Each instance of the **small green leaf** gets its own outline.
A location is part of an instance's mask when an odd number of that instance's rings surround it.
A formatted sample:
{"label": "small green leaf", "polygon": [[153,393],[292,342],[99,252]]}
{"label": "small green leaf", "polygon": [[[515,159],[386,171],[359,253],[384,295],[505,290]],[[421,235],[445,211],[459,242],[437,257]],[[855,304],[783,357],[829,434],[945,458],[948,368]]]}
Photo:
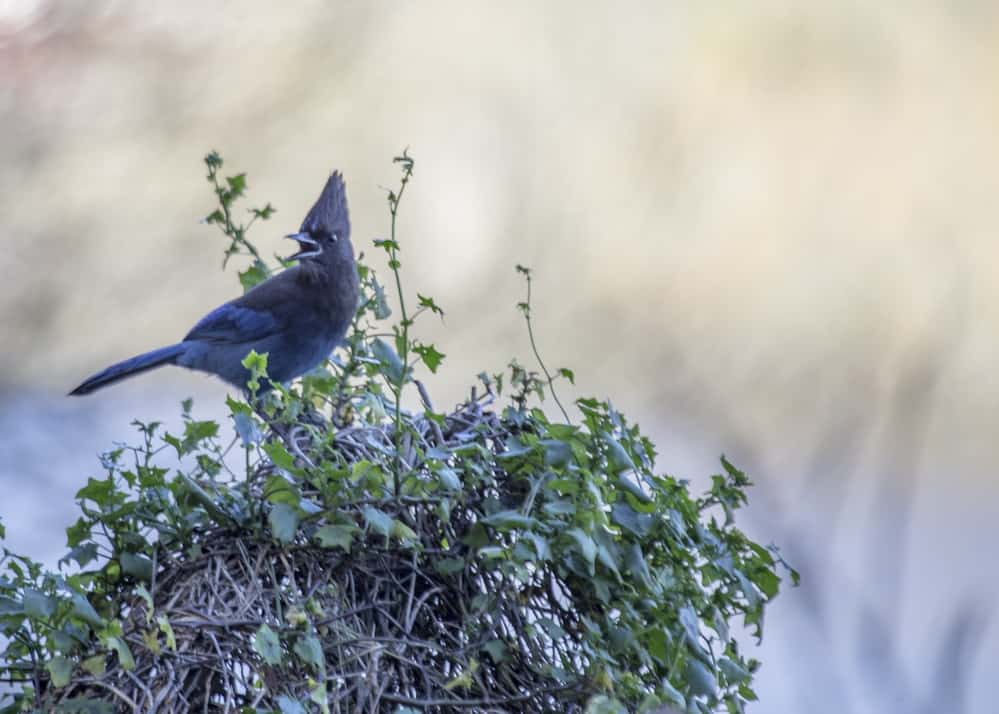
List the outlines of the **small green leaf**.
{"label": "small green leaf", "polygon": [[580,552],[587,564],[591,575],[594,573],[594,565],[597,553],[597,548],[596,544],[592,538],[579,528],[573,528],[568,531],[567,535],[574,539],[578,547]]}
{"label": "small green leaf", "polygon": [[185,423],[185,428],[184,441],[193,446],[204,440],[216,437],[219,430],[219,426],[217,422],[210,420],[200,421],[192,420]]}
{"label": "small green leaf", "polygon": [[699,618],[693,608],[686,604],[678,610],[678,617],[681,625],[683,626],[688,642],[697,643],[700,637]]}
{"label": "small green leaf", "polygon": [[371,352],[381,365],[384,373],[393,384],[397,384],[402,381],[404,372],[402,363],[394,349],[386,342],[380,338],[377,338],[371,342]]}
{"label": "small green leaf", "polygon": [[175,634],[171,624],[166,615],[161,615],[156,618],[156,621],[160,630],[166,637],[167,646],[170,650],[175,652],[177,648]]}
{"label": "small green leaf", "polygon": [[282,443],[275,441],[271,441],[264,444],[263,449],[274,465],[281,469],[292,473],[296,473],[302,471],[296,466],[294,457],[289,453]]}
{"label": "small green leaf", "polygon": [[47,619],[53,615],[56,609],[57,603],[56,599],[34,589],[25,589],[23,597],[23,606],[25,614],[33,618]]}
{"label": "small green leaf", "polygon": [[751,678],[751,673],[738,663],[726,657],[723,657],[718,660],[718,668],[725,676],[729,684],[740,684],[748,682]]}
{"label": "small green leaf", "polygon": [[262,624],[254,636],[253,645],[254,649],[262,658],[266,663],[273,666],[279,664],[282,658],[282,654],[279,639],[273,630],[266,624]]}
{"label": "small green leaf", "polygon": [[434,472],[440,481],[442,487],[447,490],[454,491],[460,490],[462,486],[461,481],[454,469],[446,466],[435,469]]}
{"label": "small green leaf", "polygon": [[564,496],[567,495],[576,495],[579,491],[579,484],[578,480],[565,478],[552,479],[545,483],[545,488],[553,490]]}
{"label": "small green leaf", "polygon": [[268,516],[268,520],[273,536],[280,542],[286,544],[291,543],[294,538],[297,531],[299,520],[299,516],[298,509],[290,505],[283,503],[277,503],[272,506]]}
{"label": "small green leaf", "polygon": [[478,553],[482,558],[489,559],[498,559],[507,557],[507,552],[506,548],[498,546],[488,546],[479,549]]}
{"label": "small green leaf", "polygon": [[429,309],[429,310],[443,318],[444,314],[443,310],[438,306],[432,298],[417,293],[420,307]]}
{"label": "small green leaf", "polygon": [[418,343],[413,345],[412,349],[417,354],[432,373],[436,373],[439,366],[446,355],[438,351],[433,345]]}
{"label": "small green leaf", "polygon": [[322,647],[319,641],[315,636],[310,634],[305,636],[300,636],[297,640],[293,648],[296,655],[305,663],[313,666],[316,670],[321,672],[325,667],[325,658]]}
{"label": "small green leaf", "polygon": [[394,518],[391,528],[390,535],[398,540],[411,543],[419,542],[419,536],[413,529],[400,520]]}
{"label": "small green leaf", "polygon": [[370,527],[378,533],[387,537],[392,533],[393,519],[390,515],[378,509],[371,506],[365,506],[363,510],[363,516]]}
{"label": "small green leaf", "polygon": [[603,439],[608,448],[609,462],[615,473],[620,471],[631,470],[635,468],[633,461],[623,446],[616,439],[606,434]]}
{"label": "small green leaf", "polygon": [[153,566],[152,562],[149,558],[135,553],[124,552],[119,555],[119,560],[123,572],[136,578],[147,582],[152,580],[153,572]]}
{"label": "small green leaf", "polygon": [[101,627],[105,624],[103,619],[97,612],[86,598],[82,594],[74,592],[72,596],[73,610],[74,615],[75,615],[89,624],[97,627]]}
{"label": "small green leaf", "polygon": [[350,552],[355,533],[359,530],[356,525],[325,525],[316,530],[314,536],[323,548],[341,548],[346,551]]}
{"label": "small green leaf", "polygon": [[538,560],[543,561],[552,560],[552,555],[550,545],[547,538],[533,532],[524,532],[522,536],[533,544]]}
{"label": "small green leaf", "polygon": [[[773,571],[761,568],[750,574],[750,580],[758,586],[767,599],[771,599],[778,595],[780,579]],[[749,592],[746,596],[749,597]]]}
{"label": "small green leaf", "polygon": [[107,638],[107,646],[115,651],[118,656],[119,663],[124,670],[129,671],[135,668],[135,663],[130,649],[125,640],[118,637],[113,636]]}
{"label": "small green leaf", "polygon": [[251,393],[258,392],[261,386],[260,379],[266,376],[267,372],[268,357],[268,353],[259,354],[255,350],[251,350],[241,362],[242,366],[246,368],[250,373],[250,377],[247,382],[247,386]]}
{"label": "small green leaf", "polygon": [[81,663],[81,667],[93,676],[98,677],[102,676],[106,670],[106,655],[102,654],[98,654],[83,660]]}
{"label": "small green leaf", "polygon": [[254,208],[249,210],[255,218],[259,218],[263,220],[267,220],[278,210],[275,208],[268,202],[262,209]]}
{"label": "small green leaf", "polygon": [[60,689],[69,683],[74,667],[73,661],[62,656],[57,656],[46,663],[46,668],[50,674],[53,686]]}
{"label": "small green leaf", "polygon": [[682,708],[686,708],[686,700],[682,693],[675,688],[666,678],[663,678],[660,683],[660,690],[662,695],[670,702]]}
{"label": "small green leaf", "polygon": [[241,172],[240,174],[225,178],[232,196],[234,198],[242,194],[246,187],[246,174]]}
{"label": "small green leaf", "polygon": [[158,633],[154,630],[142,631],[143,642],[148,650],[157,656],[161,655],[162,649],[159,643]]}
{"label": "small green leaf", "polygon": [[250,267],[238,273],[240,284],[246,292],[269,278],[269,271],[266,265],[258,259],[253,262]]}
{"label": "small green leaf", "polygon": [[649,654],[661,664],[668,664],[669,660],[668,649],[669,637],[666,631],[662,629],[656,628],[647,633],[646,638],[646,646]]}
{"label": "small green leaf", "polygon": [[693,658],[687,661],[686,668],[684,672],[684,678],[690,687],[691,692],[696,695],[713,697],[717,690],[717,682],[714,675],[706,665],[699,660]]}
{"label": "small green leaf", "polygon": [[531,529],[538,523],[535,519],[524,515],[515,510],[507,510],[498,512],[481,519],[482,523],[489,525],[498,530],[505,531],[517,529]]}
{"label": "small green leaf", "polygon": [[101,507],[107,506],[111,504],[111,495],[115,489],[115,483],[110,479],[100,480],[89,478],[87,485],[77,491],[76,496],[77,500],[89,500]]}
{"label": "small green leaf", "polygon": [[306,710],[300,702],[285,695],[280,695],[276,700],[279,708],[280,714],[307,714]]}
{"label": "small green leaf", "polygon": [[645,538],[651,529],[653,524],[652,516],[640,513],[630,507],[628,504],[619,502],[612,507],[611,516],[611,520],[616,524],[629,531],[640,538]]}
{"label": "small green leaf", "polygon": [[643,503],[651,503],[653,499],[628,473],[622,472],[618,477],[618,484],[624,488],[629,493]]}

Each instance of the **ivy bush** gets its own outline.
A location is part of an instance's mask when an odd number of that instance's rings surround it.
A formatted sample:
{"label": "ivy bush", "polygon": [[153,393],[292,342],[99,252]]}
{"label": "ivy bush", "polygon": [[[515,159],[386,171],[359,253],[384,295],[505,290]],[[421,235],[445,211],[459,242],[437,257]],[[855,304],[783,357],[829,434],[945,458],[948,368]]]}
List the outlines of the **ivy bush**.
{"label": "ivy bush", "polygon": [[[266,355],[249,354],[250,395],[226,400],[235,435],[215,421],[196,419],[190,400],[182,404],[183,430],[171,434],[158,422],[134,422],[137,438],[102,455],[102,476],[90,478],[77,494],[80,518],[66,530],[69,550],[56,572],[3,548],[0,563],[0,688],[0,711],[110,712],[115,711],[365,712],[472,711],[571,712],[744,712],[759,663],[742,652],[743,625],[760,638],[766,607],[778,593],[783,570],[798,579],[773,548],[753,542],[735,526],[735,512],[746,503],[747,477],[724,458],[708,492],[695,497],[685,482],[657,470],[655,446],[606,399],[579,398],[574,420],[556,399],[557,382],[575,378],[568,368],[549,372],[538,353],[531,321],[530,270],[517,266],[528,287],[523,310],[540,373],[512,361],[503,372],[480,375],[462,405],[438,412],[416,373],[438,370],[446,356],[411,333],[418,317],[444,313],[432,298],[420,295],[406,303],[395,220],[415,165],[406,153],[394,160],[403,173],[397,190],[389,192],[390,238],[373,242],[386,255],[398,305],[394,323],[386,291],[361,255],[362,300],[341,356],[289,388],[255,394],[266,369]],[[223,160],[213,152],[205,160],[219,207],[206,218],[229,239],[225,257],[249,256],[239,281],[248,289],[272,272],[246,235],[251,224],[271,218],[274,208],[252,209],[246,225],[236,222],[234,207],[246,191],[246,175],[222,176]],[[553,397],[560,417],[554,420],[541,406]]]}

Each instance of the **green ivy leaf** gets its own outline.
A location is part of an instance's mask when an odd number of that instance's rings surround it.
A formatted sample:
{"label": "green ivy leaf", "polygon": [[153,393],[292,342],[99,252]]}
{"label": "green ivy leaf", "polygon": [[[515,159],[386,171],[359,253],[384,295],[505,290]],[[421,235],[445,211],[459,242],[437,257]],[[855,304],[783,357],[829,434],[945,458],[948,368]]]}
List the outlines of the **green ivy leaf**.
{"label": "green ivy leaf", "polygon": [[412,544],[419,542],[419,536],[414,530],[400,520],[394,519],[391,526],[390,535],[401,541]]}
{"label": "green ivy leaf", "polygon": [[701,696],[714,697],[717,691],[717,682],[715,676],[707,666],[698,659],[694,658],[687,661],[686,667],[684,673],[684,678],[693,694]]}
{"label": "green ivy leaf", "polygon": [[65,686],[69,683],[74,667],[73,661],[62,656],[57,656],[46,662],[46,668],[51,676],[51,681],[54,687],[61,688]]}
{"label": "green ivy leaf", "polygon": [[240,173],[240,174],[226,178],[232,198],[235,198],[241,195],[246,189],[246,173]]}
{"label": "green ivy leaf", "polygon": [[432,298],[418,293],[419,307],[428,309],[443,318],[444,312],[435,302]]}
{"label": "green ivy leaf", "polygon": [[392,532],[393,522],[393,518],[385,512],[371,506],[365,506],[363,510],[363,516],[368,525],[376,532],[388,538]]}
{"label": "green ivy leaf", "polygon": [[377,338],[371,342],[371,353],[380,364],[384,373],[392,383],[397,384],[401,382],[403,378],[404,370],[401,360],[395,350],[386,342],[380,338]]}
{"label": "green ivy leaf", "polygon": [[295,459],[288,451],[283,444],[277,441],[269,441],[262,448],[275,466],[291,473],[299,473],[302,471],[295,465]]}
{"label": "green ivy leaf", "polygon": [[55,612],[57,604],[57,600],[35,589],[25,589],[22,601],[25,614],[32,618],[47,619],[51,617]]}
{"label": "green ivy leaf", "polygon": [[280,695],[276,700],[281,714],[307,714],[305,708],[300,702],[285,695]]}
{"label": "green ivy leaf", "polygon": [[119,555],[119,560],[123,572],[136,578],[147,582],[152,580],[153,574],[153,565],[151,560],[147,557],[134,553],[128,552],[124,552]]}
{"label": "green ivy leaf", "polygon": [[282,659],[282,654],[279,639],[273,630],[266,624],[262,624],[254,636],[253,645],[254,649],[262,658],[268,664],[274,666],[279,664]]}
{"label": "green ivy leaf", "polygon": [[256,260],[245,270],[238,273],[239,280],[245,292],[268,279],[270,277],[268,268],[261,260]]}
{"label": "green ivy leaf", "polygon": [[290,505],[283,503],[277,503],[272,506],[268,516],[268,520],[272,534],[280,542],[286,544],[291,543],[294,539],[297,531],[299,520],[299,514],[298,509]]}
{"label": "green ivy leaf", "polygon": [[612,522],[620,526],[639,538],[645,538],[651,530],[653,523],[652,517],[647,514],[643,514],[639,513],[626,504],[619,502],[612,507],[611,516]]}
{"label": "green ivy leaf", "polygon": [[253,216],[262,220],[267,220],[278,210],[275,208],[268,202],[262,209],[254,208],[249,210]]}
{"label": "green ivy leaf", "polygon": [[97,612],[86,598],[82,594],[74,592],[71,597],[73,606],[73,613],[78,617],[94,627],[103,627],[105,623],[103,618]]}
{"label": "green ivy leaf", "polygon": [[594,574],[594,567],[597,551],[597,546],[593,539],[579,528],[572,528],[566,534],[575,541],[581,554],[588,565],[590,575]]}
{"label": "green ivy leaf", "polygon": [[311,635],[301,636],[297,639],[293,649],[296,655],[305,663],[314,667],[316,671],[320,672],[325,669],[325,656],[321,645],[319,641],[315,636]]}
{"label": "green ivy leaf", "polygon": [[751,675],[749,671],[736,662],[726,657],[723,657],[718,660],[718,668],[724,675],[729,684],[741,684],[747,682],[751,679]]}
{"label": "green ivy leaf", "polygon": [[341,548],[349,553],[352,545],[355,533],[359,530],[356,525],[325,525],[316,530],[314,536],[323,548]]}
{"label": "green ivy leaf", "polygon": [[98,654],[83,660],[81,663],[81,667],[90,674],[96,677],[102,676],[106,670],[106,655],[102,654]]}
{"label": "green ivy leaf", "polygon": [[482,523],[489,525],[498,530],[505,531],[519,529],[533,529],[537,524],[536,519],[524,515],[517,511],[511,510],[507,510],[498,512],[481,519]]}
{"label": "green ivy leaf", "polygon": [[454,491],[460,491],[462,487],[461,481],[454,469],[445,466],[434,469],[434,472],[440,481],[441,485],[445,490]]}
{"label": "green ivy leaf", "polygon": [[123,638],[115,636],[107,637],[107,645],[110,649],[114,650],[117,654],[120,666],[127,671],[132,671],[135,667],[135,663],[130,648]]}
{"label": "green ivy leaf", "polygon": [[170,650],[176,652],[177,648],[175,634],[171,624],[166,615],[161,615],[156,618],[156,620],[159,630],[165,635],[167,646]]}
{"label": "green ivy leaf", "polygon": [[412,346],[412,350],[419,355],[422,361],[432,373],[436,373],[439,366],[446,355],[438,351],[434,345],[417,343]]}
{"label": "green ivy leaf", "polygon": [[635,466],[631,458],[619,441],[608,435],[604,435],[603,439],[608,448],[608,452],[610,465],[615,473],[627,470],[634,470]]}

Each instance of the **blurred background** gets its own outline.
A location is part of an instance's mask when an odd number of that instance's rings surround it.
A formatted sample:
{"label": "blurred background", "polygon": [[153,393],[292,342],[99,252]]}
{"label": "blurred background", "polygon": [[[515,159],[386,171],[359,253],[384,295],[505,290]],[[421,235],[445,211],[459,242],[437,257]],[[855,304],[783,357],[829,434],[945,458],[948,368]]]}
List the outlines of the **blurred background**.
{"label": "blurred background", "polygon": [[116,2],[105,0],[0,0],[0,513],[8,527],[8,546],[53,564],[62,553],[76,490],[100,470],[96,456],[115,440],[132,438],[131,419],[178,419],[180,399],[194,395],[199,418],[222,415],[223,384],[183,370],[162,370],[81,400],[62,396],[80,380],[110,362],[177,339],[209,308],[240,293],[234,271],[220,272],[224,238],[199,220],[214,207],[201,160],[210,148],[222,152],[228,173],[249,172],[248,207],[271,202],[279,212],[250,235],[266,255],[289,250],[278,237],[297,228],[331,168],[341,168],[348,180],[356,246],[384,267],[370,243],[388,231],[385,189],[398,181],[391,158],[407,145],[418,161],[403,207],[400,236],[408,291],[433,295],[447,312],[444,325],[427,318],[419,330],[448,355],[441,374],[426,381],[438,407],[460,401],[478,371],[502,369],[510,355],[530,364],[526,333],[514,305],[524,297],[515,263],[534,267],[536,331],[547,363],[575,369],[579,393],[610,397],[660,445],[660,468],[703,487],[723,452],[757,481],[745,526],[758,540],[778,542],[804,579],[772,608],[762,649],[756,712],[991,712],[999,638],[995,614],[999,442],[995,437],[999,308],[999,4],[973,0],[853,2],[505,2]]}

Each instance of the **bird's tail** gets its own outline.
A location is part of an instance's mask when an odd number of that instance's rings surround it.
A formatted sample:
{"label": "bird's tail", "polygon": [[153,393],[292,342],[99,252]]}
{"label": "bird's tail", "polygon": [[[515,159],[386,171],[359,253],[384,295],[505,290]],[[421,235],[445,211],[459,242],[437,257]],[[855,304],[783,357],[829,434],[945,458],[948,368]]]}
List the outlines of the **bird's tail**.
{"label": "bird's tail", "polygon": [[85,395],[111,384],[124,379],[161,366],[175,363],[177,357],[185,351],[184,343],[178,343],[173,345],[161,348],[136,356],[113,365],[90,377],[68,394],[77,396]]}

